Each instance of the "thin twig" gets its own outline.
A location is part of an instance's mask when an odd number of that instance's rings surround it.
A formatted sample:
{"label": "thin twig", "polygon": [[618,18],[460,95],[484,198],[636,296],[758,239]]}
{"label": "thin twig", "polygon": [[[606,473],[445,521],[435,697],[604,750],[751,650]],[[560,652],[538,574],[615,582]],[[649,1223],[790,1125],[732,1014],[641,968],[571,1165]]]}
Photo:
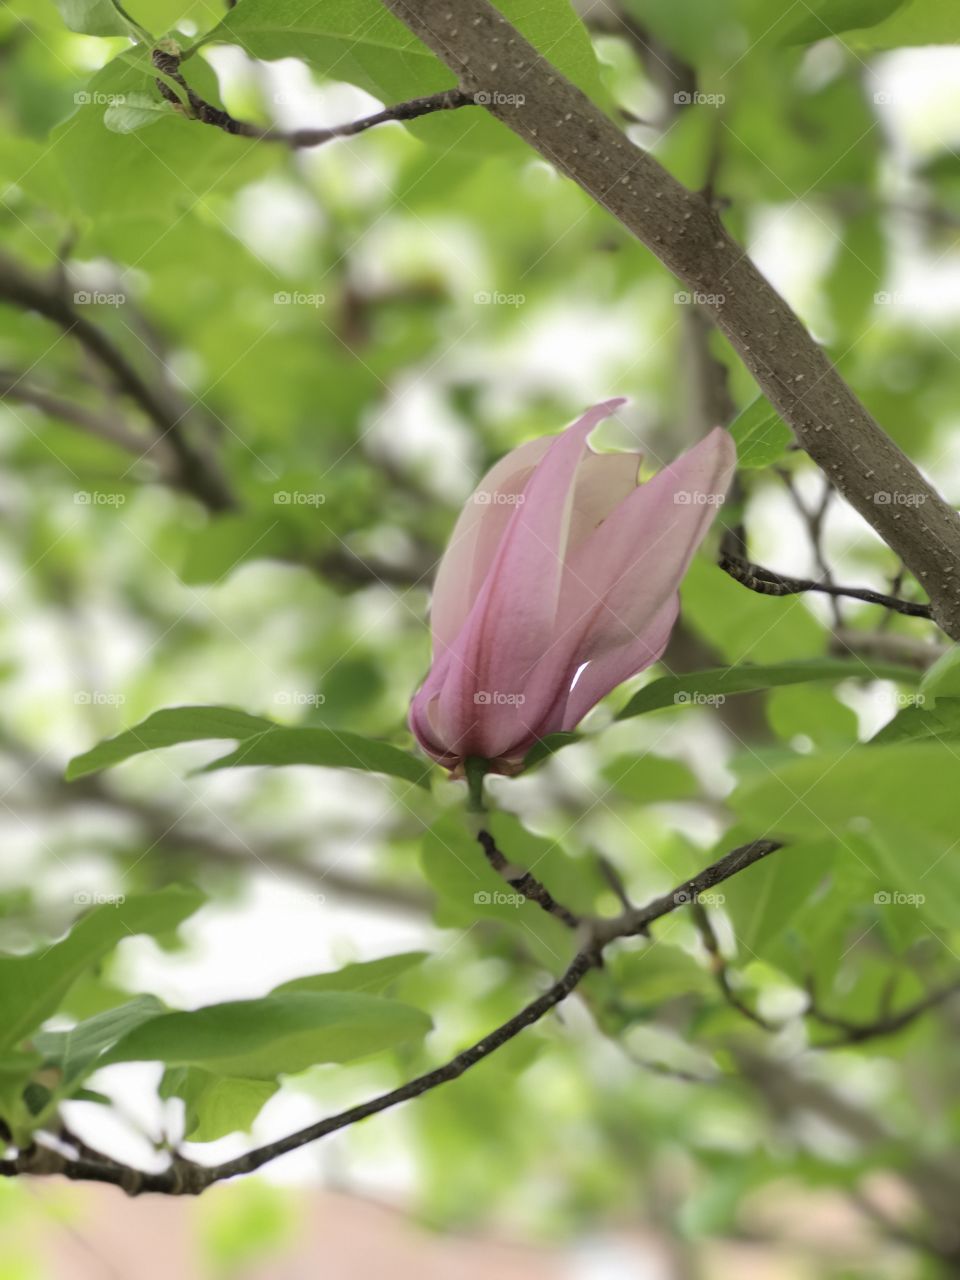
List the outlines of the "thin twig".
{"label": "thin twig", "polygon": [[59,1174],[73,1180],[104,1182],[121,1187],[130,1193],[198,1194],[212,1184],[255,1171],[278,1157],[418,1096],[459,1077],[545,1016],[571,994],[588,972],[600,965],[605,947],[615,940],[645,934],[653,922],[690,903],[711,888],[757,862],[782,846],[776,841],[758,840],[736,848],[664,896],[614,917],[582,922],[583,942],[567,969],[548,989],[496,1029],[442,1065],[390,1091],[238,1157],[213,1166],[201,1166],[176,1156],[168,1168],[158,1173],[144,1172],[119,1163],[106,1165],[83,1157],[71,1158],[54,1149],[38,1144],[0,1162],[0,1176]]}
{"label": "thin twig", "polygon": [[842,587],[825,582],[782,575],[747,561],[724,554],[718,559],[719,567],[740,583],[752,591],[771,596],[784,596],[809,592],[817,592],[833,596],[847,597],[882,606],[904,615],[929,619],[933,618],[930,604],[908,601],[863,588]]}
{"label": "thin twig", "polygon": [[558,919],[569,928],[576,929],[581,923],[580,917],[555,900],[545,886],[529,872],[516,867],[509,863],[497,846],[493,837],[487,830],[479,830],[477,838],[489,863],[505,880],[509,885],[526,898],[540,906],[544,911]]}
{"label": "thin twig", "polygon": [[[281,143],[293,149],[313,148],[335,139],[358,135],[382,123],[410,121],[431,114],[478,105],[475,96],[454,88],[389,106],[369,116],[336,126],[299,129],[287,132],[273,127],[265,127],[237,119],[224,110],[206,101],[189,86],[180,69],[180,56],[157,47],[152,53],[153,65],[183,89],[193,119],[231,134],[261,141]],[[155,83],[162,97],[179,111],[184,111],[184,104],[166,81],[158,78]]]}

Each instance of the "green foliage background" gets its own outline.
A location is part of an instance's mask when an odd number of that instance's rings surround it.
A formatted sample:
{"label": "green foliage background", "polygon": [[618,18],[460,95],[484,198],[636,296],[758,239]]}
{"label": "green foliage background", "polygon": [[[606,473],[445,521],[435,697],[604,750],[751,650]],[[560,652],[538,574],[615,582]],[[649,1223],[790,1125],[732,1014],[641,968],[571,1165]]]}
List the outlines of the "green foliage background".
{"label": "green foliage background", "polygon": [[[108,1063],[163,1061],[162,1097],[179,1100],[183,1136],[199,1144],[266,1125],[277,1089],[307,1092],[323,1113],[422,1071],[510,1016],[570,957],[573,940],[532,905],[507,903],[463,821],[463,790],[424,765],[405,728],[406,703],[429,663],[426,611],[432,566],[476,476],[515,443],[559,428],[591,401],[622,392],[633,404],[605,444],[642,443],[654,468],[712,426],[696,372],[708,356],[727,369],[741,466],[739,506],[761,563],[786,552],[814,573],[781,472],[814,502],[820,480],[717,333],[706,334],[662,267],[617,224],[479,109],[460,110],[298,154],[206,127],[163,102],[140,30],[177,40],[190,86],[239,117],[269,125],[309,106],[329,124],[450,85],[449,73],[374,0],[242,0],[230,10],[199,0],[60,0],[59,6],[12,0],[0,8],[0,212],[6,253],[100,328],[182,411],[181,432],[225,479],[230,509],[212,510],[176,485],[167,449],[71,334],[30,308],[0,305],[4,727],[9,858],[1,878],[0,1112],[18,1142],[62,1108],[91,1134],[111,1092],[94,1073]],[[377,1125],[414,1155],[416,1210],[434,1226],[476,1227],[508,1216],[533,1234],[572,1236],[624,1218],[653,1219],[687,1249],[749,1229],[751,1194],[771,1186],[850,1193],[885,1175],[905,1186],[918,1224],[940,1212],[921,1173],[951,1156],[958,1135],[956,1005],[944,1003],[894,1034],[830,1049],[838,1028],[876,1023],[956,980],[960,933],[956,806],[960,694],[951,653],[926,677],[916,663],[875,658],[869,637],[931,644],[933,625],[845,601],[839,644],[831,612],[806,599],[757,597],[719,572],[708,544],[683,586],[683,620],[663,666],[615,694],[574,741],[519,780],[494,780],[497,843],[578,911],[615,911],[604,859],[638,902],[668,889],[737,841],[772,832],[792,842],[708,903],[737,999],[775,1027],[764,1031],[726,999],[690,914],[676,913],[586,981],[578,1001],[454,1083],[339,1143],[375,1159]],[[905,44],[954,43],[959,21],[952,0],[631,0],[602,29],[561,0],[512,0],[499,6],[560,68],[609,111],[642,117],[634,136],[692,187],[712,178],[730,228],[762,254],[780,217],[810,266],[792,301],[882,425],[955,501],[956,322],[949,309],[908,305],[895,286],[906,250],[955,270],[960,190],[955,101],[901,113],[912,128],[891,132],[882,56]],[[252,945],[236,999],[181,1013],[135,985],[124,938],[151,935],[174,964],[213,910],[243,910],[263,862],[294,882],[415,914],[423,949],[395,954],[339,936],[335,913],[322,918],[347,965],[265,984]],[[844,580],[887,589],[899,566],[862,523],[838,515],[827,542]],[[867,1128],[818,1130],[780,1076],[863,1109]],[[878,1248],[857,1272],[821,1257],[819,1275],[939,1275],[927,1252]],[[132,450],[90,432],[25,389],[58,397],[134,437]]]}

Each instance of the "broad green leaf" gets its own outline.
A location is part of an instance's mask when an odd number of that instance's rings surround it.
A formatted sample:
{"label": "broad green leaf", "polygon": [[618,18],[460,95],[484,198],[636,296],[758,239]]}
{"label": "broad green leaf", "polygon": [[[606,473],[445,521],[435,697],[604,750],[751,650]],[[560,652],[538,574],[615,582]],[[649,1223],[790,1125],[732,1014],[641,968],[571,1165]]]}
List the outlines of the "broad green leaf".
{"label": "broad green leaf", "polygon": [[381,994],[410,969],[420,964],[429,954],[425,952],[410,952],[384,957],[371,961],[350,964],[339,970],[300,977],[284,983],[273,989],[272,995],[303,991],[353,991],[373,995]]}
{"label": "broad green leaf", "polygon": [[703,706],[718,705],[728,696],[793,684],[828,680],[834,682],[846,679],[877,680],[894,680],[905,683],[915,683],[919,675],[915,669],[888,663],[868,663],[855,659],[824,659],[805,662],[735,666],[660,678],[639,690],[616,717],[622,719],[673,706]]}
{"label": "broad green leaf", "polygon": [[126,36],[138,39],[142,32],[116,0],[54,0],[65,24],[71,31],[92,36]]}
{"label": "broad green leaf", "polygon": [[846,34],[845,40],[857,49],[866,50],[894,49],[898,47],[937,44],[954,45],[960,42],[960,15],[953,0],[908,0],[902,4],[885,20],[868,28],[855,30]]}
{"label": "broad green leaf", "polygon": [[647,804],[685,799],[698,794],[699,787],[696,779],[687,766],[679,761],[650,754],[620,756],[603,767],[602,776],[612,789],[639,804]]}
{"label": "broad green leaf", "polygon": [[779,938],[792,918],[823,884],[833,862],[842,853],[832,841],[800,843],[783,848],[730,879],[720,887],[724,908],[732,920],[738,948],[743,961],[766,955],[767,943]]}
{"label": "broad green leaf", "polygon": [[172,107],[167,102],[153,98],[144,93],[130,93],[124,97],[123,101],[108,105],[103,118],[105,126],[110,132],[122,134],[132,133],[151,124],[157,123],[162,116],[171,114]]}
{"label": "broad green leaf", "polygon": [[782,42],[792,44],[812,43],[857,28],[874,27],[903,6],[906,0],[805,0],[798,13],[795,8],[785,22]]}
{"label": "broad green leaf", "polygon": [[905,707],[870,740],[878,744],[911,741],[954,741],[960,738],[960,697],[941,697],[933,704],[924,703]]}
{"label": "broad green leaf", "polygon": [[97,906],[78,921],[64,939],[29,955],[0,958],[0,1051],[16,1045],[58,1009],[61,1001],[78,977],[110,952],[123,939],[141,933],[167,933],[196,911],[204,900],[199,890],[191,887],[170,886],[152,893]]}
{"label": "broad green leaf", "polygon": [[[237,44],[253,57],[270,60],[288,57],[301,58],[322,75],[354,83],[387,104],[433,93],[454,86],[454,77],[444,64],[377,0],[323,0],[322,4],[304,5],[301,0],[241,0],[202,41]],[[605,97],[590,37],[568,0],[500,0],[499,9],[552,63],[596,101]],[[468,107],[456,112],[443,112],[413,123],[413,131],[425,139],[446,146],[463,143],[472,149],[495,149],[511,143],[510,134],[480,107]],[[184,68],[189,79],[191,62]]]}
{"label": "broad green leaf", "polygon": [[265,765],[276,767],[292,765],[313,765],[327,767],[346,767],[382,773],[426,787],[432,765],[386,743],[348,732],[317,728],[273,728],[246,738],[236,750],[204,766],[203,773],[226,768]]}
{"label": "broad green leaf", "polygon": [[66,778],[72,780],[114,765],[138,754],[186,742],[225,738],[241,740],[275,727],[273,722],[231,707],[208,706],[184,706],[163,709],[152,714],[138,725],[72,759],[67,766]]}
{"label": "broad green leaf", "polygon": [[920,682],[920,692],[925,703],[935,702],[938,697],[960,698],[960,645],[948,648],[924,674]]}
{"label": "broad green leaf", "polygon": [[417,1009],[386,998],[355,993],[329,991],[276,994],[257,999],[212,1005],[197,1010],[167,1013],[135,1029],[106,1054],[103,1062],[158,1061],[175,1066],[198,1066],[225,1076],[272,1081],[279,1074],[294,1074],[321,1063],[345,1063],[425,1036],[432,1024],[428,1016]]}
{"label": "broad green leaf", "polygon": [[216,1141],[234,1132],[249,1132],[263,1107],[279,1089],[277,1081],[226,1077],[213,1074],[199,1067],[172,1067],[165,1072],[159,1091],[162,1098],[178,1097],[183,1100],[185,1107],[184,1135],[187,1141],[198,1142]]}
{"label": "broad green leaf", "polygon": [[755,469],[767,467],[778,460],[783,454],[792,437],[790,429],[766,398],[760,395],[736,416],[729,428],[736,444],[738,465],[740,469]]}
{"label": "broad green leaf", "polygon": [[153,995],[141,995],[123,1004],[87,1019],[69,1030],[39,1032],[32,1040],[33,1047],[42,1055],[44,1063],[56,1066],[62,1072],[62,1081],[57,1092],[62,1092],[75,1081],[90,1073],[102,1053],[134,1028],[166,1011],[166,1006]]}
{"label": "broad green leaf", "polygon": [[542,738],[528,751],[522,763],[522,768],[524,772],[541,763],[563,747],[581,740],[582,735],[572,732],[560,731]]}

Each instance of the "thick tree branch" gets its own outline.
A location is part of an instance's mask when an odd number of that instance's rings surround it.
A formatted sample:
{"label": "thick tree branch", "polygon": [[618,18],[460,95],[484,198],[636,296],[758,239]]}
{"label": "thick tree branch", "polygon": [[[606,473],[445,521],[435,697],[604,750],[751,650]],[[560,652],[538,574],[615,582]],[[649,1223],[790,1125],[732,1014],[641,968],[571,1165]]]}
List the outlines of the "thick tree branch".
{"label": "thick tree branch", "polygon": [[733,850],[673,890],[642,907],[629,909],[618,916],[580,922],[581,946],[563,974],[548,989],[496,1029],[442,1065],[387,1092],[234,1159],[212,1166],[201,1166],[178,1157],[161,1173],[143,1172],[118,1163],[105,1163],[79,1154],[75,1159],[40,1143],[0,1162],[0,1176],[59,1174],[73,1180],[100,1181],[122,1187],[129,1193],[198,1194],[213,1184],[254,1171],[282,1155],[423,1094],[458,1077],[544,1017],[574,991],[586,974],[601,963],[603,950],[615,940],[645,934],[655,921],[697,900],[700,895],[782,847],[776,841],[758,840]]}
{"label": "thick tree branch", "polygon": [[831,481],[918,578],[932,601],[934,618],[952,638],[960,638],[960,518],[881,429],[789,307],[726,230],[716,210],[702,196],[683,187],[653,157],[636,147],[607,116],[539,54],[488,0],[383,0],[384,4],[455,73],[464,92],[488,94],[486,109],[581,187],[653,251],[666,267],[700,296],[768,398]]}
{"label": "thick tree branch", "polygon": [[925,603],[913,602],[879,593],[870,589],[838,586],[833,583],[782,575],[740,558],[723,554],[718,561],[719,567],[744,586],[757,593],[779,597],[808,592],[817,592],[834,597],[850,598],[881,606],[903,615],[928,619],[932,617],[931,606]]}

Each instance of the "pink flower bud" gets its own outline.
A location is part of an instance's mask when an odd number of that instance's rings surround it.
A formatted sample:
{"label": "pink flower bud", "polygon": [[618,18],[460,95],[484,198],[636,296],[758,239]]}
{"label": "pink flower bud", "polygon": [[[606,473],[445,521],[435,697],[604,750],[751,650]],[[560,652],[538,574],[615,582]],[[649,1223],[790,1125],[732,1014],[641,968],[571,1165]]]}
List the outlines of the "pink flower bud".
{"label": "pink flower bud", "polygon": [[725,494],[737,460],[731,435],[718,428],[646,483],[638,484],[640,454],[598,454],[586,442],[592,429],[625,402],[618,398],[593,407],[562,434],[522,444],[491,468],[462,510],[439,568],[432,601],[433,666],[411,705],[410,725],[424,751],[452,770],[468,756],[484,757],[510,769],[540,737],[574,728],[590,709],[617,685],[657,661],[666,647],[679,607],[679,585]]}

